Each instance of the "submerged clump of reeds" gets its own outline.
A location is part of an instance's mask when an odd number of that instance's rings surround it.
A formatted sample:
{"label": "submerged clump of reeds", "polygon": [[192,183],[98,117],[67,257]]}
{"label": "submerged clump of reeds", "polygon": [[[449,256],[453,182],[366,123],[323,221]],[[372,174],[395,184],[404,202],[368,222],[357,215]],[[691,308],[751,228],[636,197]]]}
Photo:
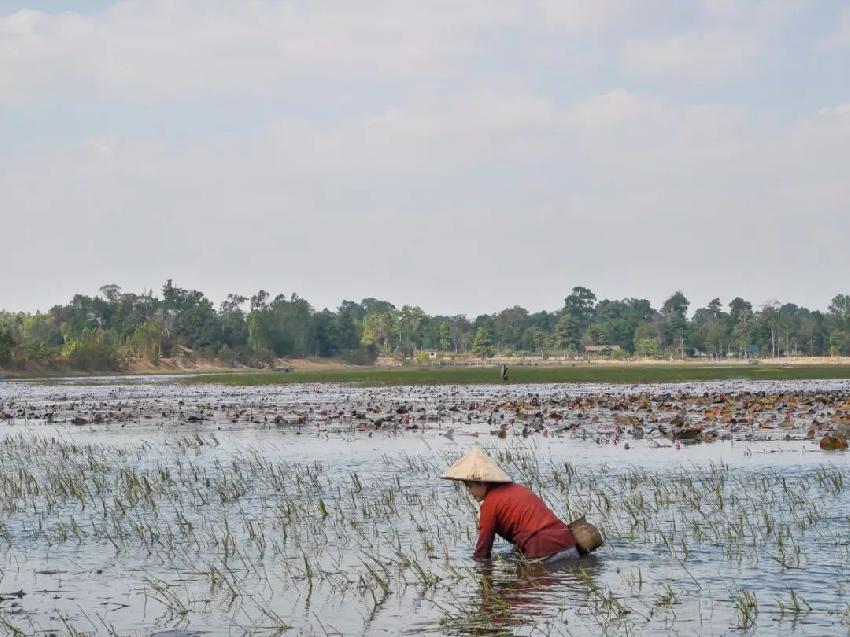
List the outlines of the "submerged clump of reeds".
{"label": "submerged clump of reeds", "polygon": [[[461,487],[435,479],[448,460],[439,454],[393,457],[341,467],[314,461],[280,461],[274,447],[223,446],[211,433],[176,437],[166,443],[84,444],[67,439],[21,433],[0,438],[0,591],[17,588],[35,569],[64,571],[63,581],[99,582],[121,594],[110,606],[78,595],[46,595],[26,590],[16,606],[0,600],[0,627],[9,633],[47,630],[114,633],[168,626],[202,628],[240,627],[247,632],[360,632],[380,627],[391,631],[409,627],[442,633],[611,631],[663,633],[679,626],[682,632],[719,632],[810,623],[819,632],[844,632],[848,517],[848,469],[827,465],[787,472],[769,468],[740,469],[722,463],[657,470],[613,466],[585,468],[529,446],[491,451],[513,477],[538,491],[564,520],[585,514],[603,530],[608,544],[600,553],[553,571],[504,553],[485,566],[468,559],[476,532],[476,507]],[[103,574],[79,566],[100,560],[111,567]],[[821,581],[827,571],[834,591],[824,592]]]}

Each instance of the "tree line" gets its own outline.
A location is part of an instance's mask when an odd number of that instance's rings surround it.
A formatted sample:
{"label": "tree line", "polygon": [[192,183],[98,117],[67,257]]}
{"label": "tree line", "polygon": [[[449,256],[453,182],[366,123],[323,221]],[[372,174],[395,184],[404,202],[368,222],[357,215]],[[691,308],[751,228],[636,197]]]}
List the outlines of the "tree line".
{"label": "tree line", "polygon": [[600,300],[588,287],[574,286],[558,310],[531,313],[519,305],[476,317],[428,315],[419,306],[398,306],[376,298],[342,302],[336,310],[317,310],[298,294],[272,296],[263,289],[249,297],[232,293],[217,307],[200,291],[180,288],[168,279],[159,295],[126,293],[117,285],[103,285],[96,296],[75,295],[67,305],[56,305],[46,312],[18,313],[0,311],[0,369],[65,368],[80,370],[119,370],[128,359],[143,358],[157,364],[160,358],[182,353],[219,358],[224,364],[271,365],[276,357],[338,357],[352,363],[371,364],[379,354],[424,359],[431,352],[489,357],[497,354],[580,355],[593,346],[605,346],[611,356],[652,358],[818,356],[850,354],[850,295],[836,294],[825,313],[774,300],[757,307],[738,296],[725,305],[718,297],[689,315],[690,303],[681,290],[674,293],[656,310],[647,299]]}

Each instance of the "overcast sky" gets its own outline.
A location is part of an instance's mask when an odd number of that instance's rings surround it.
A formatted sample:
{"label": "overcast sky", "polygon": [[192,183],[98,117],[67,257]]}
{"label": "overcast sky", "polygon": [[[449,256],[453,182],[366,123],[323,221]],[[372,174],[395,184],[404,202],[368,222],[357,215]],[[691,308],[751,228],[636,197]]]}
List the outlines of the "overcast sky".
{"label": "overcast sky", "polygon": [[695,307],[741,295],[758,306],[773,299],[824,309],[833,295],[850,290],[850,5],[842,0],[646,0],[294,1],[151,0],[133,1],[0,0],[0,308],[32,311],[67,302],[75,291],[93,295],[102,284],[117,283],[127,291],[158,290],[168,277],[181,287],[201,289],[217,303],[230,292],[296,292],[320,308],[372,296],[438,313],[476,315],[519,303],[532,311],[558,308],[573,285],[589,286],[600,298],[647,297],[656,305],[680,288]]}

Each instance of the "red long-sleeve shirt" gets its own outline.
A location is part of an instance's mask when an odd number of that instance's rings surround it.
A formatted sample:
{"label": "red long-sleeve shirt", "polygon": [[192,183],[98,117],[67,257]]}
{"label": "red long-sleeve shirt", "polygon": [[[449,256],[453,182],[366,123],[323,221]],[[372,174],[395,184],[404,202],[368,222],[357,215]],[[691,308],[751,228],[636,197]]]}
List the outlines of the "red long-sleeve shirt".
{"label": "red long-sleeve shirt", "polygon": [[540,498],[528,489],[520,485],[511,483],[497,485],[490,488],[481,504],[480,513],[479,534],[474,554],[475,559],[489,557],[496,534],[515,545],[525,556],[531,559],[550,555],[575,546],[575,539],[571,531],[555,515]]}

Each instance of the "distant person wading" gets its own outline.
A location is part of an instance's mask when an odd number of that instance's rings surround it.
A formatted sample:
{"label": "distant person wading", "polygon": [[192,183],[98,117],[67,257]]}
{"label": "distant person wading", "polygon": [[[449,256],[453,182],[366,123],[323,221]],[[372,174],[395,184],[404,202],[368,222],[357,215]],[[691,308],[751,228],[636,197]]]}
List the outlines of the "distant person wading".
{"label": "distant person wading", "polygon": [[473,557],[480,559],[490,558],[496,534],[508,541],[527,559],[551,562],[567,558],[576,558],[598,548],[603,543],[597,530],[582,519],[572,528],[562,522],[546,505],[541,498],[525,487],[514,483],[496,463],[480,449],[476,448],[465,455],[440,477],[444,479],[462,481],[474,499],[481,503],[480,512],[479,533]]}

